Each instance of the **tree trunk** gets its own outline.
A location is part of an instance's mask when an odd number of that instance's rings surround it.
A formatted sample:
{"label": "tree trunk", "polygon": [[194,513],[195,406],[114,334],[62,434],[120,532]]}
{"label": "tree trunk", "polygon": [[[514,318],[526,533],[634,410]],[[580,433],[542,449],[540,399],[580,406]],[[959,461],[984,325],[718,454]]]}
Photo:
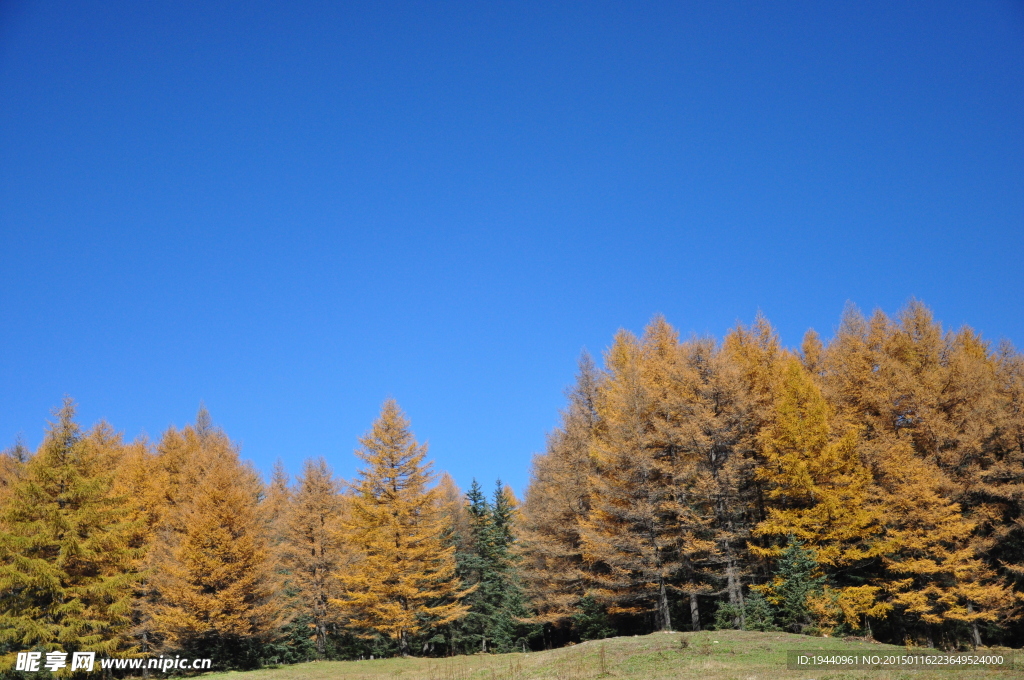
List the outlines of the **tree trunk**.
{"label": "tree trunk", "polygon": [[730,604],[734,606],[738,612],[738,616],[733,621],[734,625],[741,630],[745,630],[745,615],[743,598],[742,593],[742,586],[736,575],[736,568],[734,559],[730,558],[727,570],[729,598]]}
{"label": "tree trunk", "polygon": [[[982,646],[982,642],[977,622],[977,620],[971,620],[972,637],[975,648]],[[967,603],[967,609],[969,613],[973,613],[974,611],[972,603]]]}
{"label": "tree trunk", "polygon": [[671,621],[667,593],[667,589],[663,580],[662,580],[659,586],[658,607],[660,630],[671,631]]}
{"label": "tree trunk", "polygon": [[701,630],[697,595],[694,591],[689,594],[691,620],[691,624],[693,632],[697,632]]}
{"label": "tree trunk", "polygon": [[325,646],[326,631],[326,627],[322,622],[318,622],[317,629],[317,634],[316,647],[318,658],[322,659],[325,658],[326,644]]}

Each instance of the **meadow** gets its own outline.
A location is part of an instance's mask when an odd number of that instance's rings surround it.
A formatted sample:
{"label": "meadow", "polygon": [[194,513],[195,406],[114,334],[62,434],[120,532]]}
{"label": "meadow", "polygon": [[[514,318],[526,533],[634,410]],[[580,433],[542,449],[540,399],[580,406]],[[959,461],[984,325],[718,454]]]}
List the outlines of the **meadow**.
{"label": "meadow", "polygon": [[440,659],[415,657],[342,662],[315,662],[247,672],[215,673],[201,676],[208,680],[487,680],[648,680],[698,678],[705,680],[915,680],[963,678],[981,680],[1020,677],[1020,671],[1007,669],[893,670],[866,669],[846,671],[788,670],[786,664],[787,652],[791,650],[867,654],[906,653],[906,648],[854,639],[817,638],[793,634],[744,631],[717,631],[696,633],[668,632],[591,641],[559,649],[539,652],[489,655],[481,654]]}

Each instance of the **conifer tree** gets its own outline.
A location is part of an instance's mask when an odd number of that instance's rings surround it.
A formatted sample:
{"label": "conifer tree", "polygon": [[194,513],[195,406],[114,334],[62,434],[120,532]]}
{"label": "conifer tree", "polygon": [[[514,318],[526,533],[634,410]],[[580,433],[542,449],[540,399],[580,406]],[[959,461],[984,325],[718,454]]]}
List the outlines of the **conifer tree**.
{"label": "conifer tree", "polygon": [[823,591],[826,579],[820,568],[814,551],[806,548],[799,538],[791,537],[781,552],[773,580],[760,589],[767,594],[766,599],[775,606],[775,620],[785,629],[795,632],[801,632],[813,623],[814,619],[809,601]]}
{"label": "conifer tree", "polygon": [[446,472],[441,472],[437,486],[438,492],[438,508],[444,518],[446,543],[455,547],[457,553],[467,550],[470,544],[470,521],[467,505],[466,497],[450,474]]}
{"label": "conifer tree", "polygon": [[[979,623],[1007,613],[1007,594],[991,569],[1004,563],[997,559],[1003,534],[992,530],[991,518],[1013,516],[1015,504],[1006,502],[1024,478],[1019,462],[1000,435],[1003,415],[1009,410],[998,389],[998,361],[970,329],[947,335],[924,306],[913,300],[893,321],[880,312],[865,320],[854,307],[847,310],[835,338],[826,351],[824,386],[843,418],[863,429],[862,449],[881,489],[887,518],[886,536],[893,546],[880,581],[895,593],[906,587],[919,592],[891,598],[896,610],[897,637],[910,634],[933,638],[965,626],[976,644],[980,642]],[[970,597],[961,591],[965,575],[985,588]]]}
{"label": "conifer tree", "polygon": [[0,453],[0,505],[2,505],[10,495],[15,484],[23,478],[25,467],[31,455],[24,443],[20,434],[14,445]]}
{"label": "conifer tree", "polygon": [[432,477],[426,446],[416,442],[409,428],[409,422],[394,400],[388,399],[369,433],[359,439],[362,446],[356,453],[367,465],[360,472],[349,501],[349,513],[342,525],[348,548],[356,552],[355,562],[339,574],[340,595],[331,601],[341,609],[353,628],[385,636],[397,642],[403,655],[408,653],[411,638],[462,618],[469,609],[460,601],[467,594],[455,578],[455,548],[444,544],[444,516],[439,507],[439,491],[429,487]]}
{"label": "conifer tree", "polygon": [[568,405],[562,413],[560,426],[548,436],[546,452],[534,458],[530,482],[521,511],[520,539],[517,545],[525,591],[535,612],[534,621],[563,628],[572,622],[578,606],[586,595],[587,569],[583,556],[581,529],[590,509],[594,459],[591,447],[600,421],[596,408],[597,388],[600,375],[590,356],[585,353],[580,358],[576,382],[568,394]]}
{"label": "conifer tree", "polygon": [[[756,462],[749,447],[752,426],[751,401],[740,371],[732,357],[708,338],[690,340],[681,347],[685,369],[681,372],[674,409],[678,412],[678,444],[686,459],[696,460],[700,484],[691,486],[691,495],[698,494],[699,503],[711,507],[714,520],[711,533],[717,548],[703,563],[709,579],[723,583],[729,607],[735,614],[733,626],[745,628],[744,581],[750,577],[752,566],[747,547],[758,513]],[[696,629],[699,623],[694,606],[691,610],[691,626]],[[691,606],[697,603],[691,596]]]}
{"label": "conifer tree", "polygon": [[124,636],[131,622],[130,607],[133,586],[139,575],[135,568],[138,551],[131,546],[139,528],[132,521],[124,499],[114,495],[109,459],[117,457],[86,444],[74,418],[76,406],[66,397],[37,454],[27,461],[0,513],[0,644],[16,651],[37,647],[68,652],[91,651],[113,656],[130,650]]}
{"label": "conifer tree", "polygon": [[507,652],[513,650],[523,627],[517,620],[527,615],[515,568],[517,559],[512,550],[515,539],[513,532],[514,500],[499,482],[493,496],[493,502],[488,502],[475,479],[467,495],[471,539],[466,549],[457,554],[459,565],[458,573],[464,584],[476,587],[464,600],[469,609],[459,627],[461,636],[472,645],[476,643],[480,651]]}
{"label": "conifer tree", "polygon": [[[986,514],[982,528],[991,545],[987,552],[989,564],[999,569],[1006,581],[1013,584],[1017,593],[1024,592],[1024,505],[1018,501],[1024,496],[1024,358],[1008,341],[1000,344],[994,360],[996,367],[996,389],[1001,405],[997,430],[993,442],[993,462],[981,472],[977,491],[986,495]],[[1010,617],[1019,627],[1024,615],[1024,598],[1019,598]]]}
{"label": "conifer tree", "polygon": [[1007,613],[1013,605],[1014,597],[995,572],[980,559],[971,539],[973,523],[961,514],[959,505],[943,497],[942,488],[948,484],[936,466],[915,456],[910,446],[905,444],[890,450],[883,480],[884,498],[889,524],[887,540],[892,544],[884,562],[890,579],[887,585],[898,619],[897,623],[907,635],[924,637],[932,647],[943,636],[956,640],[959,636],[957,628],[964,625],[970,632],[974,644],[981,644],[978,623],[994,621]]}
{"label": "conifer tree", "polygon": [[198,444],[202,465],[202,476],[191,493],[179,493],[162,532],[160,545],[154,555],[152,585],[158,595],[148,608],[152,629],[168,648],[215,656],[237,666],[250,667],[261,663],[260,645],[274,638],[284,621],[277,596],[279,584],[267,533],[267,517],[259,501],[264,492],[257,472],[239,462],[236,450],[225,434],[200,418],[195,428],[185,428],[185,443]]}
{"label": "conifer tree", "polygon": [[679,576],[693,584],[697,557],[714,551],[715,545],[706,535],[708,520],[690,500],[685,488],[694,478],[694,468],[680,460],[680,450],[661,409],[665,405],[663,377],[651,365],[676,350],[674,332],[657,318],[642,341],[622,330],[607,355],[607,374],[598,392],[598,411],[604,425],[596,438],[596,471],[592,478],[592,508],[581,529],[585,557],[595,564],[592,594],[611,605],[609,612],[631,614],[654,612],[658,629],[671,630],[669,590]]}
{"label": "conifer tree", "polygon": [[297,591],[302,611],[310,617],[311,632],[318,658],[326,658],[328,627],[338,619],[331,601],[337,594],[337,573],[343,554],[339,523],[341,519],[341,502],[338,483],[324,460],[320,458],[306,461],[292,498],[291,509],[286,518],[285,541],[285,562],[291,584]]}
{"label": "conifer tree", "polygon": [[282,461],[278,459],[273,467],[270,482],[266,489],[266,496],[262,504],[268,524],[269,537],[272,545],[277,546],[284,541],[288,530],[287,526],[289,522],[293,499],[291,490],[289,486],[289,476],[285,469]]}
{"label": "conifer tree", "polygon": [[[769,502],[768,515],[754,530],[756,535],[794,538],[813,548],[818,563],[829,570],[830,576],[840,584],[837,596],[843,596],[846,587],[855,589],[864,611],[849,612],[849,617],[858,622],[862,616],[883,617],[889,606],[873,601],[882,588],[862,581],[863,566],[886,552],[887,544],[883,539],[884,509],[875,501],[870,470],[859,460],[857,432],[851,429],[839,437],[831,433],[832,411],[807,371],[794,356],[784,362],[774,421],[761,434],[761,446],[765,461],[758,474],[766,483]],[[765,557],[778,555],[782,548],[751,547],[755,553]]]}

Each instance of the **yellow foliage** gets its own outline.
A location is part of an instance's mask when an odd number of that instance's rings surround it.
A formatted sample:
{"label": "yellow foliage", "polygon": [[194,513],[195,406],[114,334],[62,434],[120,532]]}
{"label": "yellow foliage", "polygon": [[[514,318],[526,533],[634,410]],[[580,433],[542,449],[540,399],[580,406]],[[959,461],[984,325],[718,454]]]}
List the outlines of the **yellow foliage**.
{"label": "yellow foliage", "polygon": [[340,609],[355,629],[378,633],[399,640],[403,654],[407,651],[408,638],[425,630],[452,622],[464,616],[469,609],[459,601],[471,591],[461,589],[456,575],[455,548],[444,544],[445,517],[437,488],[427,488],[433,477],[426,460],[427,447],[416,442],[409,428],[409,422],[393,399],[388,399],[371,430],[359,440],[363,447],[355,453],[367,464],[353,486],[342,527],[347,546],[353,553],[353,561],[338,573],[340,594],[330,601]]}

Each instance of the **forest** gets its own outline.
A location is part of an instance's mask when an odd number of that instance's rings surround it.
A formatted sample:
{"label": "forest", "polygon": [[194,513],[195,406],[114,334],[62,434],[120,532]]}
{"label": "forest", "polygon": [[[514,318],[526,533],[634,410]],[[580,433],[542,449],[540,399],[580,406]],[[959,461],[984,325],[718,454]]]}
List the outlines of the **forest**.
{"label": "forest", "polygon": [[18,651],[92,651],[107,657],[165,654],[212,658],[217,668],[248,668],[313,660],[448,655],[552,648],[591,639],[672,630],[736,629],[869,638],[892,643],[954,649],[1024,643],[1024,357],[1006,341],[995,345],[970,328],[945,329],[924,304],[913,300],[895,316],[848,307],[828,342],[809,330],[798,349],[786,349],[766,317],[732,328],[722,339],[682,336],[663,317],[655,317],[640,336],[619,330],[599,365],[584,353],[557,426],[532,464],[531,481],[521,500],[506,486],[458,488],[451,476],[436,472],[399,404],[389,399],[355,451],[363,465],[353,480],[339,480],[323,458],[308,459],[294,480],[280,464],[266,482],[203,407],[189,426],[168,429],[156,440],[127,441],[108,423],[80,426],[70,397],[56,411],[36,452],[17,442],[0,455],[0,666],[10,669]]}

